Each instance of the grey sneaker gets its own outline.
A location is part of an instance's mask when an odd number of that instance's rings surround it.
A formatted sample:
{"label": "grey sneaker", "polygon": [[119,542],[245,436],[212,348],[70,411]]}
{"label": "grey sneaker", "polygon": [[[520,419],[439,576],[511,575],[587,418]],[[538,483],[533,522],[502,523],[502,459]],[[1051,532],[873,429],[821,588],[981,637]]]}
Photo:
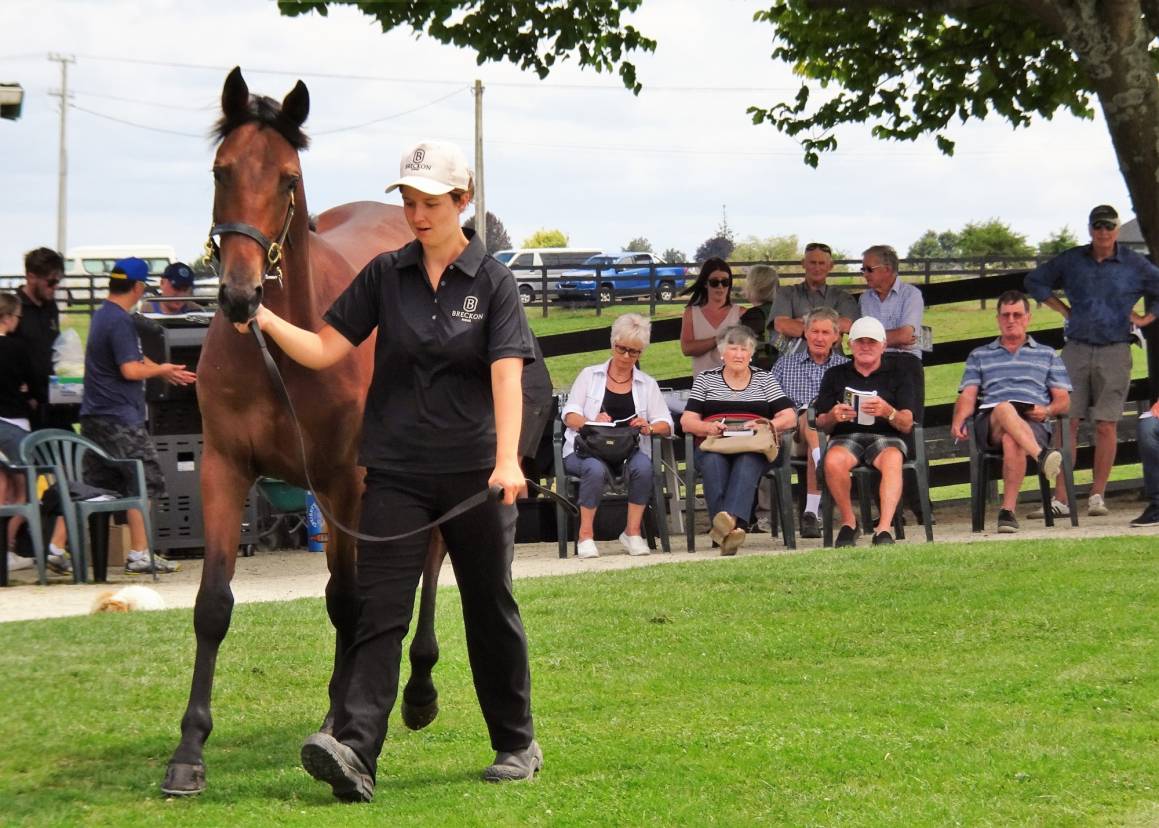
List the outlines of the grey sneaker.
{"label": "grey sneaker", "polygon": [[1109,514],[1109,508],[1105,505],[1104,497],[1100,494],[1091,493],[1088,498],[1088,516],[1104,516]]}
{"label": "grey sneaker", "polygon": [[[1054,517],[1069,517],[1070,514],[1068,505],[1054,498],[1051,504],[1052,513]],[[1044,519],[1044,512],[1041,506],[1027,514],[1028,519]]]}
{"label": "grey sneaker", "polygon": [[818,517],[815,513],[806,511],[802,516],[801,521],[800,534],[802,538],[821,538],[821,530]]}
{"label": "grey sneaker", "polygon": [[1049,482],[1052,487],[1055,483],[1062,466],[1062,456],[1060,451],[1050,448],[1044,448],[1037,459],[1037,463],[1042,474]]}
{"label": "grey sneaker", "polygon": [[329,783],[336,798],[348,802],[369,802],[373,801],[375,782],[364,764],[353,750],[326,733],[319,732],[308,737],[301,748],[300,755],[303,767],[313,778]]}
{"label": "grey sneaker", "polygon": [[997,521],[997,531],[1000,533],[1015,533],[1019,531],[1019,525],[1015,515],[1011,510],[1002,509],[998,512]]}
{"label": "grey sneaker", "polygon": [[70,555],[67,551],[61,552],[55,552],[50,549],[47,554],[46,558],[46,562],[48,569],[55,573],[65,575],[71,575],[73,571]]}
{"label": "grey sneaker", "polygon": [[155,553],[151,562],[148,553],[130,553],[125,565],[126,574],[149,574],[155,571],[159,574],[166,574],[180,571],[180,565],[173,562]]}
{"label": "grey sneaker", "polygon": [[527,748],[513,752],[497,752],[494,763],[484,770],[482,777],[483,781],[492,782],[521,781],[531,780],[542,767],[543,763],[543,753],[537,741],[533,740]]}

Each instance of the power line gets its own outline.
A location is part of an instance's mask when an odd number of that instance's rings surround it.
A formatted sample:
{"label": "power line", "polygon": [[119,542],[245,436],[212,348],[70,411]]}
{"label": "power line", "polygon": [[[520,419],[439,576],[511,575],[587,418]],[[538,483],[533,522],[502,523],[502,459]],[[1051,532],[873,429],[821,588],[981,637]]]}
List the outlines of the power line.
{"label": "power line", "polygon": [[207,112],[216,108],[216,103],[207,104],[199,106],[184,105],[104,94],[79,90],[72,90],[71,94],[89,97],[143,105],[183,111]]}
{"label": "power line", "polygon": [[385,116],[369,121],[349,126],[326,130],[314,131],[313,135],[327,135],[359,129],[379,123],[399,118],[435,105],[467,90],[468,87],[463,87],[443,96],[408,110]]}
{"label": "power line", "polygon": [[92,110],[70,103],[70,108],[96,117],[128,126],[145,130],[185,137],[207,139],[209,134],[195,134],[143,124]]}
{"label": "power line", "polygon": [[[462,80],[452,80],[326,72],[292,69],[254,68],[245,69],[247,74],[263,74],[407,84],[450,85],[463,84]],[[644,85],[646,91],[731,93],[796,92],[798,87],[770,87],[667,85]],[[625,86],[618,84],[598,84],[558,83],[538,81],[487,81],[489,86],[516,88],[545,88],[587,91],[627,91]],[[90,60],[220,72],[228,72],[233,66],[226,66],[83,54],[78,56]]]}

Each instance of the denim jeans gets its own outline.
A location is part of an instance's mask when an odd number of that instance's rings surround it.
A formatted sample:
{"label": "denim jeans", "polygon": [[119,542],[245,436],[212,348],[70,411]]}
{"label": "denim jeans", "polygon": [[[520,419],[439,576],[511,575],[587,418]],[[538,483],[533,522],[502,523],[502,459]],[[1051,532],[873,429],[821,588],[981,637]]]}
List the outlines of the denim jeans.
{"label": "denim jeans", "polygon": [[1159,418],[1146,418],[1137,421],[1138,431],[1138,448],[1143,468],[1145,494],[1152,506],[1159,507]]}
{"label": "denim jeans", "polygon": [[[574,452],[564,458],[564,467],[567,474],[580,478],[578,505],[584,508],[597,508],[602,498],[605,486],[610,480],[610,470],[604,462],[592,457],[582,458]],[[645,506],[649,501],[652,493],[652,459],[642,451],[637,451],[626,461],[624,473],[627,475],[628,503]]]}
{"label": "denim jeans", "polygon": [[724,511],[746,522],[750,519],[757,490],[762,477],[771,464],[763,454],[751,452],[736,454],[723,454],[702,451],[698,446],[695,450],[695,462],[702,475],[705,497],[710,519],[719,512]]}

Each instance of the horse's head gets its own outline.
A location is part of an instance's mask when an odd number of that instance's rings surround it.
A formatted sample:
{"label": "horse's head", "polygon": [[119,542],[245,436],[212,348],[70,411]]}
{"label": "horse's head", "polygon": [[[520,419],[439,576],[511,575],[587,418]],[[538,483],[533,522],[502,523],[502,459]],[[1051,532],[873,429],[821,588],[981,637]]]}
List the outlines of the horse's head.
{"label": "horse's head", "polygon": [[265,276],[280,271],[282,247],[287,240],[301,178],[298,151],[309,143],[301,128],[309,113],[309,93],[300,80],[279,105],[267,97],[251,96],[239,68],[234,68],[226,79],[222,94],[222,116],[214,131],[220,142],[214,161],[215,192],[211,236],[219,236],[220,305],[230,322],[243,323],[252,318],[261,301]]}

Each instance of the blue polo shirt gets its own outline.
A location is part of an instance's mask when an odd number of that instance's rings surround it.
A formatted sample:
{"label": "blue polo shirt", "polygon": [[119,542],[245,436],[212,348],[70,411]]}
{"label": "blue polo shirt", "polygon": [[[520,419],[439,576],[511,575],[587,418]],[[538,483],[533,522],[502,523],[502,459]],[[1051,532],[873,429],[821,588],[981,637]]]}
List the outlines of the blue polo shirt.
{"label": "blue polo shirt", "polygon": [[[920,339],[924,310],[924,299],[920,290],[913,285],[903,282],[899,276],[895,276],[895,280],[883,301],[873,289],[867,289],[860,294],[860,307],[861,315],[878,319],[887,331],[906,326],[912,327],[915,335]],[[886,352],[909,353],[921,359],[922,354],[920,342],[916,341],[913,345],[901,347],[887,347]]]}
{"label": "blue polo shirt", "polygon": [[142,361],[143,355],[138,334],[131,315],[115,303],[105,300],[92,317],[85,353],[84,393],[79,416],[99,416],[112,418],[128,425],[142,425],[146,418],[144,382],[126,380],[119,369],[125,363]]}
{"label": "blue polo shirt", "polygon": [[1030,336],[1026,342],[1012,353],[1002,346],[1000,338],[974,349],[967,358],[959,392],[970,386],[979,386],[981,404],[992,404],[1003,402],[1025,402],[1045,406],[1051,403],[1050,389],[1055,388],[1070,391],[1072,387],[1063,362],[1053,348],[1039,344]]}
{"label": "blue polo shirt", "polygon": [[1118,242],[1112,256],[1098,263],[1093,257],[1090,244],[1072,248],[1062,253],[1031,271],[1024,280],[1027,294],[1040,302],[1050,298],[1054,290],[1063,289],[1072,310],[1066,326],[1066,338],[1093,346],[1130,342],[1130,312],[1141,297],[1146,297],[1146,309],[1152,313],[1159,313],[1159,269],[1142,255]]}

